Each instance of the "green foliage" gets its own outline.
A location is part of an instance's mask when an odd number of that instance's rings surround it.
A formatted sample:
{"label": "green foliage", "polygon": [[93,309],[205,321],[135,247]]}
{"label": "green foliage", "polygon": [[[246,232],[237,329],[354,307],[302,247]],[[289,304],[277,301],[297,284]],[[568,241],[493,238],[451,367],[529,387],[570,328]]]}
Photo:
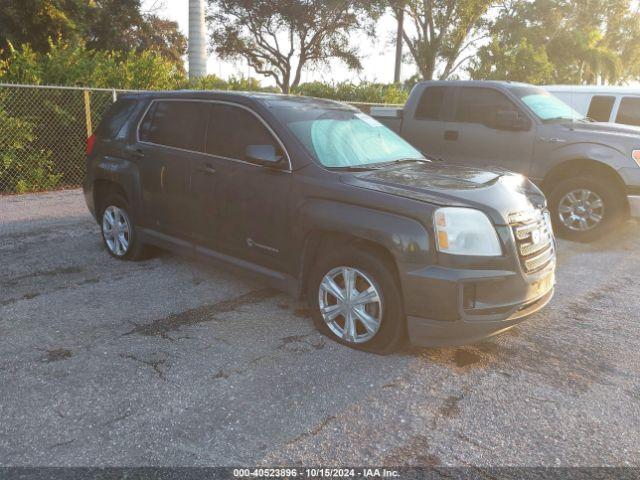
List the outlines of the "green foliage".
{"label": "green foliage", "polygon": [[405,102],[408,96],[408,90],[402,88],[394,84],[386,84],[363,82],[359,84],[355,84],[348,82],[341,82],[334,84],[328,84],[320,82],[311,82],[302,84],[295,88],[292,93],[309,96],[332,99],[341,101],[369,103],[381,103],[400,104]]}
{"label": "green foliage", "polygon": [[6,190],[17,193],[55,188],[59,183],[62,175],[54,173],[54,165],[51,159],[51,152],[35,147],[34,142],[35,138],[34,125],[23,119],[12,117],[0,106],[0,184]]}
{"label": "green foliage", "polygon": [[142,14],[141,0],[0,0],[0,49],[8,50],[9,44],[18,45],[29,44],[34,51],[41,53],[47,53],[51,45],[50,38],[60,38],[72,45],[86,43],[91,50],[98,50],[122,52],[153,50],[172,62],[177,68],[182,69],[182,57],[186,52],[186,38],[179,32],[177,23],[148,14]]}
{"label": "green foliage", "polygon": [[132,51],[127,53],[90,50],[83,43],[72,45],[60,39],[51,43],[47,53],[36,52],[27,44],[18,49],[10,45],[9,53],[5,59],[0,61],[0,82],[9,83],[78,86],[129,89],[173,89],[185,83],[185,73],[170,60],[154,51],[150,50],[139,53]]}
{"label": "green foliage", "polygon": [[491,41],[479,49],[477,56],[470,66],[469,73],[475,79],[501,79],[520,80],[532,83],[566,83],[570,84],[595,83],[620,83],[640,79],[640,15],[634,0],[528,0],[512,0],[503,3],[490,28]]}

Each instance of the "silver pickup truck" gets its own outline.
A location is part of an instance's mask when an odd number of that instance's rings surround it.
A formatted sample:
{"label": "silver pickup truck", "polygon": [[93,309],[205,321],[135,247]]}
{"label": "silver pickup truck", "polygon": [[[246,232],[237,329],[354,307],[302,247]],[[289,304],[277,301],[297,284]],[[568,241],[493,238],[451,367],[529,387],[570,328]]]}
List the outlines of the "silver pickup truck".
{"label": "silver pickup truck", "polygon": [[521,83],[465,81],[432,81],[415,85],[404,108],[378,107],[371,109],[372,116],[398,133],[431,159],[451,164],[463,164],[482,168],[495,166],[524,174],[539,185],[548,197],[554,225],[559,235],[573,240],[591,241],[628,216],[640,217],[640,128],[592,121],[541,88]]}

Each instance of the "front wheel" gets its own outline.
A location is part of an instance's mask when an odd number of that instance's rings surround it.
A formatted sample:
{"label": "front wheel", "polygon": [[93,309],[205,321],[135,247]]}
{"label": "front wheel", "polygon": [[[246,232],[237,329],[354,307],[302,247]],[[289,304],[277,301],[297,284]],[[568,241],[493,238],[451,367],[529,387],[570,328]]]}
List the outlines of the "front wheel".
{"label": "front wheel", "polygon": [[384,354],[396,350],[403,343],[405,336],[405,325],[401,292],[391,266],[368,251],[354,248],[344,248],[318,261],[312,271],[307,295],[316,327],[323,333],[338,342],[350,347]]}
{"label": "front wheel", "polygon": [[623,217],[624,209],[619,193],[611,183],[605,180],[587,177],[579,177],[564,180],[557,184],[550,194],[549,201],[555,230],[558,236],[571,240],[587,242],[595,240],[621,221]]}

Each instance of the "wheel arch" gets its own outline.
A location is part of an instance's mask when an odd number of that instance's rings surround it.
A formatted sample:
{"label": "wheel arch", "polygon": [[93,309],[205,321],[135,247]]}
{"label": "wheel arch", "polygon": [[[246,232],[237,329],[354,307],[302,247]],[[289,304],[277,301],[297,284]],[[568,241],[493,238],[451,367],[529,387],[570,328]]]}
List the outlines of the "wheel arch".
{"label": "wheel arch", "polygon": [[93,198],[96,211],[96,216],[98,223],[100,222],[99,217],[99,213],[101,206],[101,201],[109,194],[113,193],[121,195],[125,200],[130,201],[129,196],[124,188],[119,183],[112,180],[104,179],[100,178],[95,180],[93,184]]}
{"label": "wheel arch", "polygon": [[572,177],[581,176],[588,176],[596,178],[605,178],[613,183],[614,186],[619,187],[621,192],[624,192],[625,184],[622,178],[616,170],[610,166],[602,162],[596,160],[581,158],[574,158],[576,159],[567,160],[557,165],[550,170],[544,178],[541,185],[544,192],[548,196],[559,182]]}
{"label": "wheel arch", "polygon": [[363,237],[338,231],[315,229],[308,233],[300,264],[300,292],[302,296],[307,292],[310,273],[319,256],[325,252],[329,252],[339,248],[350,247],[360,248],[374,255],[389,266],[398,283],[399,289],[401,286],[398,266],[396,259],[391,251],[387,247],[382,244]]}

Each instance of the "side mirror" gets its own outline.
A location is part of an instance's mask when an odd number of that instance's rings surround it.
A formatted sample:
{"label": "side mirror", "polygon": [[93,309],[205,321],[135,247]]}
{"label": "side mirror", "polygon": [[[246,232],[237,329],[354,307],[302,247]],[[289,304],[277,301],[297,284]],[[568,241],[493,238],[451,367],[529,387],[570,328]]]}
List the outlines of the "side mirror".
{"label": "side mirror", "polygon": [[283,156],[277,154],[276,147],[273,145],[266,144],[264,145],[250,145],[246,147],[245,154],[248,160],[255,162],[261,165],[274,165],[278,163],[282,160]]}
{"label": "side mirror", "polygon": [[529,121],[517,111],[511,110],[506,111],[497,111],[494,120],[490,126],[497,129],[515,131],[529,130]]}

